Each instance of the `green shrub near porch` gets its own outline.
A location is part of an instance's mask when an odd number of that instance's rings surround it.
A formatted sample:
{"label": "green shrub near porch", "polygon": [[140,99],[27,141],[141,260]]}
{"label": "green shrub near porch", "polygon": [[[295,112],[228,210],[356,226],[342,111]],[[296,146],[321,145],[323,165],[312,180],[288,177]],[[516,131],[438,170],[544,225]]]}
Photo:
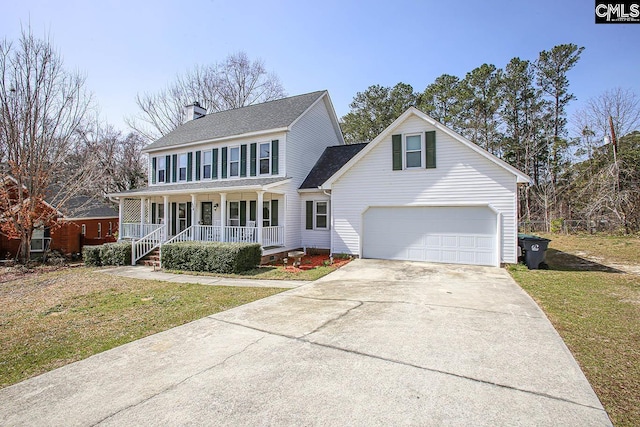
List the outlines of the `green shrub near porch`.
{"label": "green shrub near porch", "polygon": [[200,242],[180,242],[163,245],[161,251],[161,264],[163,268],[173,270],[198,271],[218,273],[237,273],[254,268],[260,264],[261,256],[261,248],[260,244],[246,243]]}
{"label": "green shrub near porch", "polygon": [[125,242],[121,242],[119,243],[108,243],[98,246],[85,246],[82,251],[83,259],[85,265],[94,266],[123,265],[129,265],[131,262],[131,256],[132,252],[131,243]]}

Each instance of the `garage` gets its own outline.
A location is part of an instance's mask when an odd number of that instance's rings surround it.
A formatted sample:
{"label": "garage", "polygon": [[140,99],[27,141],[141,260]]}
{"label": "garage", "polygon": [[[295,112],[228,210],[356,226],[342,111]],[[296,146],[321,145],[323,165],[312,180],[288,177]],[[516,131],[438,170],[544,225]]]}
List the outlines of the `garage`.
{"label": "garage", "polygon": [[440,206],[418,207],[395,206],[391,207],[370,207],[363,213],[362,258],[421,261],[494,266],[498,265],[497,256],[497,214],[487,206]]}

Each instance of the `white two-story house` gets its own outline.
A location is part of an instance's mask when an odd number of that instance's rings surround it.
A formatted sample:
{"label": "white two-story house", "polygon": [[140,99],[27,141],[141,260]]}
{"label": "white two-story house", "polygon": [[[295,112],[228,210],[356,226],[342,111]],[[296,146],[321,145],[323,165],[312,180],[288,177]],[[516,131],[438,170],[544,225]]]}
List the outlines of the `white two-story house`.
{"label": "white two-story house", "polygon": [[311,93],[206,115],[204,109],[197,104],[186,107],[186,122],[175,130],[147,146],[143,151],[149,156],[149,181],[147,187],[109,195],[119,201],[120,223],[119,238],[134,240],[134,262],[162,243],[169,241],[192,240],[260,243],[263,247],[263,256],[301,247],[301,205],[298,188],[326,147],[345,143],[327,90]]}
{"label": "white two-story house", "polygon": [[185,124],[144,148],[149,157],[149,182],[146,188],[109,195],[119,201],[120,239],[132,240],[134,262],[163,243],[186,240],[260,243],[267,258],[298,248],[315,248],[362,257],[496,266],[517,261],[517,186],[531,181],[526,175],[414,108],[410,108],[369,144],[345,145],[336,114],[326,90],[206,115],[197,103],[188,107]]}

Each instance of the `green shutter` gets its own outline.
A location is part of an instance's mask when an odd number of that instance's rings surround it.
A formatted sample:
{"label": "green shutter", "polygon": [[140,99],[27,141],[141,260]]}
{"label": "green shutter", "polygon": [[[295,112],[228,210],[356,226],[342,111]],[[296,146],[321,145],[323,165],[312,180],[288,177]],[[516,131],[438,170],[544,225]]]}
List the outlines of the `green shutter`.
{"label": "green shutter", "polygon": [[201,151],[196,151],[195,162],[196,163],[195,168],[195,180],[198,181],[201,179]]}
{"label": "green shutter", "polygon": [[193,170],[193,153],[188,151],[187,156],[187,181],[192,181],[193,177],[192,168]]}
{"label": "green shutter", "polygon": [[273,140],[271,144],[272,144],[271,148],[272,152],[272,163],[271,174],[276,176],[279,172],[278,171],[278,166],[279,162],[278,155],[279,141],[277,140]]}
{"label": "green shutter", "polygon": [[426,159],[426,168],[436,168],[436,131],[426,131],[425,134],[426,148],[425,153]]}
{"label": "green shutter", "polygon": [[154,157],[152,159],[152,184],[156,184],[157,165],[157,159],[158,158]]}
{"label": "green shutter", "polygon": [[218,148],[214,148],[212,152],[212,178],[217,180],[218,176]]}
{"label": "green shutter", "polygon": [[151,215],[150,222],[155,224],[156,222],[156,203],[152,203],[151,206]]}
{"label": "green shutter", "polygon": [[171,156],[167,155],[165,158],[165,183],[169,183],[171,180],[171,171],[170,167],[171,163]]}
{"label": "green shutter", "polygon": [[177,210],[177,204],[174,202],[172,202],[171,207],[171,231],[172,235],[175,235],[176,233]]}
{"label": "green shutter", "polygon": [[306,201],[306,209],[305,213],[306,217],[306,229],[309,230],[313,229],[313,207],[314,205],[313,201]]}
{"label": "green shutter", "polygon": [[247,146],[248,145],[244,144],[240,146],[240,171],[239,176],[242,177],[246,177],[247,150]]}
{"label": "green shutter", "polygon": [[246,219],[247,214],[246,209],[246,201],[240,201],[239,212],[240,218],[240,226],[246,226],[246,222],[247,218]]}
{"label": "green shutter", "polygon": [[177,154],[174,154],[172,157],[172,182],[176,182],[177,180],[177,171],[178,167],[177,160]]}
{"label": "green shutter", "polygon": [[227,147],[223,147],[221,150],[221,159],[222,167],[221,178],[226,180],[227,176]]}
{"label": "green shutter", "polygon": [[278,226],[278,219],[279,221],[278,214],[278,200],[272,200],[271,203],[271,226]]}
{"label": "green shutter", "polygon": [[256,143],[252,143],[251,145],[250,143],[250,176],[256,176],[256,171],[257,151],[257,145]]}
{"label": "green shutter", "polygon": [[186,211],[187,217],[187,227],[190,227],[192,224],[192,204],[191,202],[187,202],[187,213]]}
{"label": "green shutter", "polygon": [[393,170],[402,170],[402,135],[392,135],[392,162]]}
{"label": "green shutter", "polygon": [[249,220],[251,221],[255,221],[257,220],[256,215],[256,209],[257,203],[255,200],[251,200],[250,202],[249,209]]}

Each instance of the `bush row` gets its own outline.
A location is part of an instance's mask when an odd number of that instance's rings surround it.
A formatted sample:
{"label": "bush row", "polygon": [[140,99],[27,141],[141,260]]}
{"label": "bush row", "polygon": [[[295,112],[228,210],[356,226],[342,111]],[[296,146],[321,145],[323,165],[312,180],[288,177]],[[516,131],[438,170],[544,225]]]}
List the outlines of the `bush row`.
{"label": "bush row", "polygon": [[94,266],[121,265],[130,265],[132,252],[131,243],[125,242],[118,243],[108,243],[98,246],[84,246],[82,253],[85,265]]}
{"label": "bush row", "polygon": [[219,273],[238,273],[259,266],[261,259],[261,248],[259,244],[239,243],[204,242],[180,242],[163,245],[161,251],[161,264],[163,268],[174,270],[199,271]]}

